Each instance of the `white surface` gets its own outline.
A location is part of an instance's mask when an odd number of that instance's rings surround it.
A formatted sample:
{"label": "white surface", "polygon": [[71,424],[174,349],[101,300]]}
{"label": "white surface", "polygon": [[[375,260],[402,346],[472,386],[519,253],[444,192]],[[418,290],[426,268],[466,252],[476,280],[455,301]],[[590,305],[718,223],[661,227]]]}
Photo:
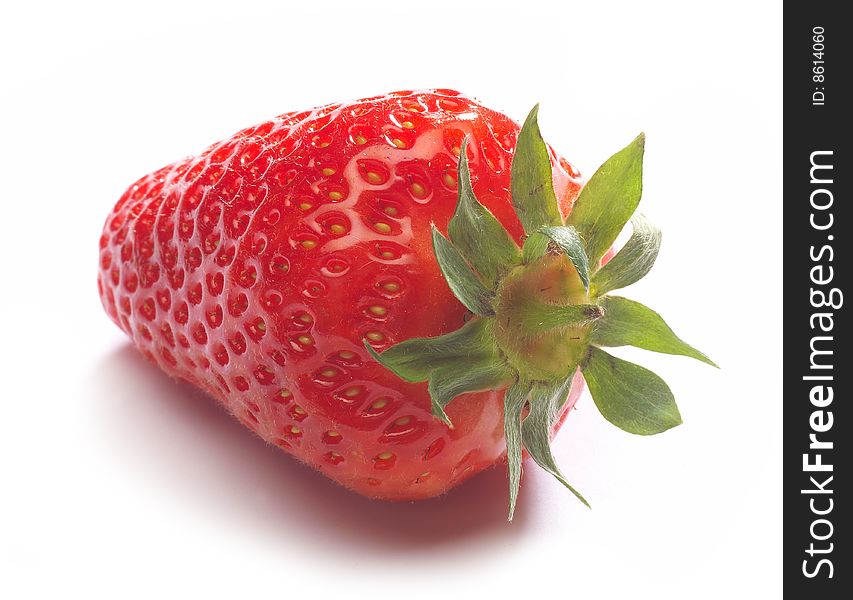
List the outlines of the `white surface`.
{"label": "white surface", "polygon": [[[463,593],[510,598],[544,596],[591,598],[776,598],[781,584],[781,167],[781,14],[774,2],[671,3],[518,2],[512,10],[490,2],[325,2],[288,3],[206,2],[200,8],[153,0],[131,11],[114,2],[13,3],[0,19],[2,217],[0,238],[3,398],[0,455],[5,490],[0,495],[0,596],[7,598],[142,598],[219,597],[461,598]],[[686,424],[654,439],[629,436],[604,423],[586,394],[554,445],[558,460],[595,508],[589,512],[538,469],[527,468],[516,522],[504,523],[505,485],[501,472],[486,473],[442,499],[413,505],[374,504],[344,491],[257,440],[203,396],[172,382],[141,360],[102,312],[95,286],[97,243],[103,219],[122,191],[135,178],[265,117],[334,100],[425,86],[456,87],[519,119],[539,100],[545,136],[586,174],[642,130],[648,134],[644,212],[665,230],[665,242],[656,269],[629,293],[660,311],[680,334],[721,363],[721,372],[678,358],[623,351],[666,377],[677,396]]]}

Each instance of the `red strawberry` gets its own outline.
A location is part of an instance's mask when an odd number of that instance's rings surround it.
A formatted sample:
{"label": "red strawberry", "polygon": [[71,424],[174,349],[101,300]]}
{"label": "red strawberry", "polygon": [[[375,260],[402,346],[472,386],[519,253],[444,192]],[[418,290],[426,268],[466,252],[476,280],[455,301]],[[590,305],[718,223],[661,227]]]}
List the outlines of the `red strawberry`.
{"label": "red strawberry", "polygon": [[[630,379],[621,364],[595,346],[630,344],[705,358],[647,319],[638,325],[635,308],[603,294],[645,274],[657,254],[656,231],[637,223],[632,242],[589,282],[590,264],[597,264],[639,201],[637,143],[628,148],[630,165],[596,177],[587,185],[619,208],[597,219],[605,203],[596,197],[572,213],[584,217],[572,227],[563,223],[580,191],[579,173],[542,143],[533,111],[519,140],[519,127],[506,117],[448,89],[397,93],[285,115],[240,132],[200,153],[143,177],[126,191],[107,220],[101,239],[99,285],[104,308],[144,354],[169,374],[192,382],[219,400],[250,429],[349,488],[370,497],[398,500],[434,497],[495,463],[509,448],[513,506],[523,444],[538,462],[565,482],[550,457],[547,439],[580,393],[580,366],[605,416],[624,428],[647,434],[602,405],[622,402],[609,382]],[[678,423],[674,402],[646,401],[641,410],[661,430]],[[608,189],[614,177],[627,178],[628,204]]]}

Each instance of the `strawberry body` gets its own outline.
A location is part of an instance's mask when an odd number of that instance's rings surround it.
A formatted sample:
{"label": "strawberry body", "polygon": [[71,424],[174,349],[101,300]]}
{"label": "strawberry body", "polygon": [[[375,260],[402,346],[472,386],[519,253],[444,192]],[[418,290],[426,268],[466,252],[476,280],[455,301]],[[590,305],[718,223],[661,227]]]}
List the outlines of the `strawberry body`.
{"label": "strawberry body", "polygon": [[[445,233],[457,199],[456,172],[461,141],[468,135],[467,152],[474,192],[518,243],[524,234],[510,202],[510,168],[519,126],[507,117],[449,89],[399,93],[282,115],[140,179],[125,192],[106,221],[100,244],[99,288],[104,308],[145,356],[172,376],[189,381],[218,400],[249,429],[347,487],[370,497],[398,500],[433,497],[497,462],[504,452],[503,390],[471,393],[446,407],[453,429],[433,417],[426,383],[407,383],[375,362],[364,349],[365,340],[378,351],[410,338],[439,336],[462,326],[467,310],[452,294],[439,269],[430,240],[431,223]],[[564,160],[551,153],[554,185],[562,216],[567,216],[580,188],[579,174]],[[562,413],[572,407],[582,388],[578,377]]]}

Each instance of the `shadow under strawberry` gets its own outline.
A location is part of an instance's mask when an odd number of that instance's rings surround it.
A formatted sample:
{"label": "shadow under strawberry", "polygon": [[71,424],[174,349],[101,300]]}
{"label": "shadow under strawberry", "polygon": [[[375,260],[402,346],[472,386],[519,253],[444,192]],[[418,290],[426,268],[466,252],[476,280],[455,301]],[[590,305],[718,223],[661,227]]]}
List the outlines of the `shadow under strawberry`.
{"label": "shadow under strawberry", "polygon": [[232,528],[233,524],[262,532],[284,546],[310,544],[369,550],[380,554],[429,550],[449,544],[487,545],[511,540],[524,532],[535,502],[518,511],[511,527],[506,526],[505,504],[493,501],[506,493],[507,475],[501,464],[437,498],[415,502],[388,502],[368,499],[344,489],[270,446],[257,436],[246,435],[245,429],[226,410],[191,385],[171,379],[127,344],[106,355],[94,370],[90,386],[102,418],[107,447],[127,469],[134,470],[168,494]]}

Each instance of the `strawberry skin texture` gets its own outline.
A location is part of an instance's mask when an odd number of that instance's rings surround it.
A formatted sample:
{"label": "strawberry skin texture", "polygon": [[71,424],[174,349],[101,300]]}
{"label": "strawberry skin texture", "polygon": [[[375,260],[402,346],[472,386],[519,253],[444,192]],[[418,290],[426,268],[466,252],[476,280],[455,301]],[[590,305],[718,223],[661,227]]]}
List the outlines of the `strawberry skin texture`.
{"label": "strawberry skin texture", "polygon": [[[174,163],[140,179],[125,192],[106,221],[100,243],[99,291],[105,310],[144,355],[171,376],[188,381],[215,398],[250,430],[350,489],[372,498],[405,500],[435,497],[499,461],[505,452],[502,390],[473,393],[447,407],[453,430],[432,416],[426,383],[406,383],[373,361],[363,348],[365,338],[378,352],[408,338],[437,336],[461,327],[467,310],[451,293],[434,258],[430,235],[432,222],[444,233],[457,201],[456,168],[462,136],[469,136],[468,155],[475,194],[520,243],[524,234],[510,203],[510,166],[519,126],[509,118],[449,89],[401,92],[284,115],[245,130],[197,155]],[[580,174],[552,151],[553,179],[562,214],[568,214],[581,186]],[[578,375],[564,411],[571,409],[583,386]]]}

